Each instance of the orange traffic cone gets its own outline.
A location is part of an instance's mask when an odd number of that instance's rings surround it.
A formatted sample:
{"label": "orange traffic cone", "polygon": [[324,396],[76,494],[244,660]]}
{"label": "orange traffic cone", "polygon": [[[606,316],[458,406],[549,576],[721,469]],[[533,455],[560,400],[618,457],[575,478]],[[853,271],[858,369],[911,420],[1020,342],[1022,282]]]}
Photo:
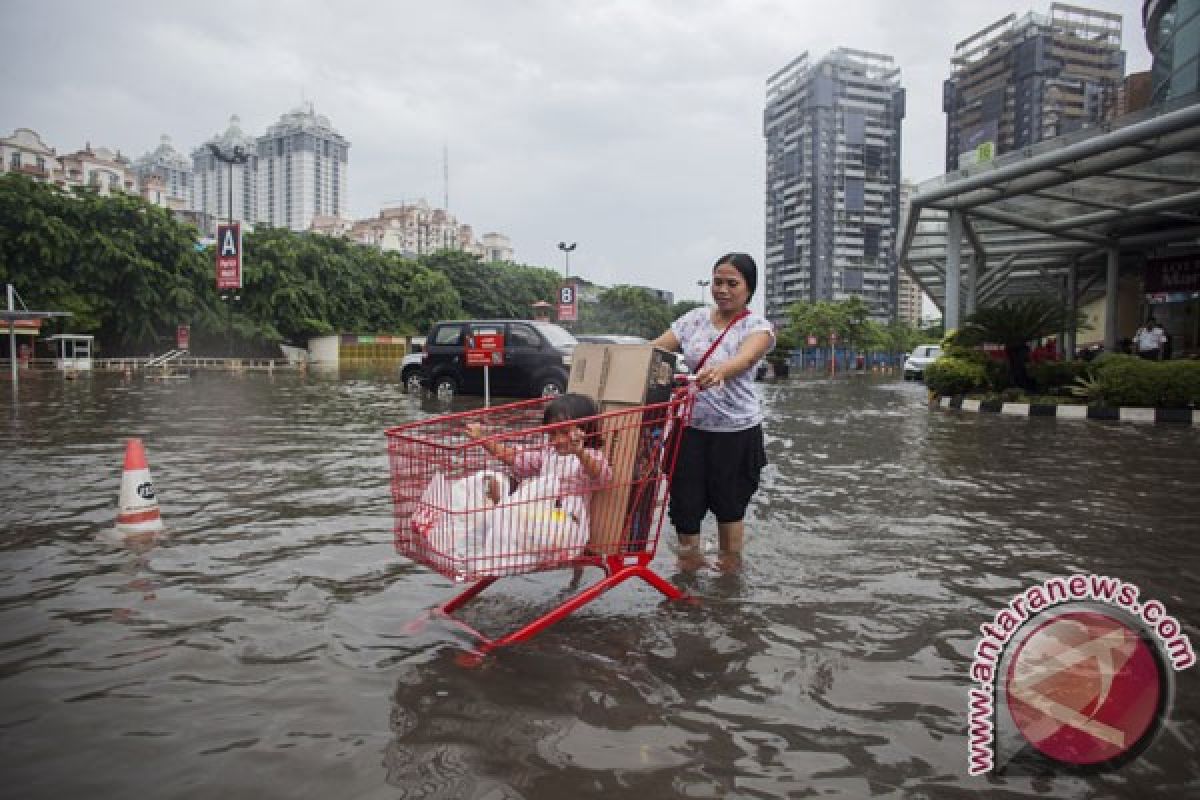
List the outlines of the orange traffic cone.
{"label": "orange traffic cone", "polygon": [[117,519],[117,533],[123,535],[157,533],[163,531],[163,524],[141,439],[129,439],[127,444],[119,497],[119,509]]}

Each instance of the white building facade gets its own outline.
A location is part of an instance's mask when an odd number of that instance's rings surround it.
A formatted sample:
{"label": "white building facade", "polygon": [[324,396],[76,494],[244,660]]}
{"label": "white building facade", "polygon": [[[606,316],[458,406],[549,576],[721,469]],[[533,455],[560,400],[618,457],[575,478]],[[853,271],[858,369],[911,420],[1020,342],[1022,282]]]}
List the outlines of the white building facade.
{"label": "white building facade", "polygon": [[151,186],[153,191],[161,193],[161,198],[147,197],[151,202],[178,211],[189,211],[194,209],[194,163],[174,148],[169,136],[163,135],[157,148],[136,160],[134,165],[144,196]]}
{"label": "white building facade", "polygon": [[334,129],[327,118],[316,114],[312,103],[283,115],[256,143],[259,202],[256,218],[264,224],[306,232],[317,217],[345,217],[348,210],[348,151],[351,144]]}
{"label": "white building facade", "polygon": [[63,178],[61,166],[55,150],[44,143],[38,133],[29,128],[17,128],[11,136],[0,139],[0,173],[16,172],[39,182],[50,183],[61,182]]}
{"label": "white building facade", "polygon": [[[203,221],[202,230],[210,235],[215,234],[216,225],[231,219],[251,228],[258,219],[258,185],[257,176],[258,158],[255,140],[242,131],[239,118],[234,114],[225,133],[213,137],[192,152],[194,175],[194,209]],[[214,147],[227,158],[240,154],[246,158],[245,163],[227,163],[212,152]],[[230,208],[230,188],[232,182],[232,208]]]}

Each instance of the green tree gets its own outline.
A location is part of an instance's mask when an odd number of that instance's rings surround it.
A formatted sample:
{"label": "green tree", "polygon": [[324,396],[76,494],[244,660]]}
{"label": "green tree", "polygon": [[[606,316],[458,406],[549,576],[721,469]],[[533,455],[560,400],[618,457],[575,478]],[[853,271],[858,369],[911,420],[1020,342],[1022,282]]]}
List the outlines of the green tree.
{"label": "green tree", "polygon": [[538,301],[554,302],[561,279],[556,271],[543,268],[503,262],[486,264],[477,256],[458,251],[447,250],[419,258],[419,264],[445,274],[460,297],[462,313],[469,318],[530,318],[532,304]]}
{"label": "green tree", "polygon": [[584,306],[578,330],[593,333],[607,333],[639,336],[649,339],[655,338],[668,328],[673,320],[671,307],[663,303],[654,295],[643,288],[624,285],[619,285],[602,292],[595,303]]}
{"label": "green tree", "polygon": [[1043,297],[1027,297],[1013,300],[1006,300],[992,306],[980,308],[966,318],[962,327],[954,336],[954,343],[967,346],[989,343],[1004,346],[1011,383],[1023,389],[1030,390],[1034,388],[1026,366],[1032,340],[1059,333],[1072,327],[1087,327],[1083,313],[1073,314],[1058,301]]}
{"label": "green tree", "polygon": [[154,352],[173,342],[176,325],[191,324],[194,351],[225,352],[227,337],[241,353],[251,350],[274,355],[280,342],[306,343],[308,336],[335,331],[406,333],[425,331],[435,320],[463,314],[458,294],[445,274],[417,262],[340,239],[261,227],[244,235],[243,288],[222,300],[215,288],[212,248],[197,249],[198,232],[163,209],[130,195],[101,196],[88,188],[65,190],[11,174],[0,176],[0,280],[15,284],[30,307],[74,312],[74,318],[50,324],[50,330],[95,333],[99,351],[109,354]]}
{"label": "green tree", "polygon": [[670,312],[670,316],[672,320],[678,319],[688,312],[696,308],[703,307],[704,304],[693,301],[684,300],[675,302],[671,307]]}

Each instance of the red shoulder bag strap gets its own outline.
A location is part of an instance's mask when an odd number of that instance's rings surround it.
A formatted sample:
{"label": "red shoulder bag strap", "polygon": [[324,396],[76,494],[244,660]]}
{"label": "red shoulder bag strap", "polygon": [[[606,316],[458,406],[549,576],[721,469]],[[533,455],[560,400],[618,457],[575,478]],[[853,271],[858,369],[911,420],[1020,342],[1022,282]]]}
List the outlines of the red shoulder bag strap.
{"label": "red shoulder bag strap", "polygon": [[750,314],[749,309],[743,309],[740,313],[735,316],[713,342],[698,362],[692,373],[698,373],[718,346],[724,337],[735,324]]}

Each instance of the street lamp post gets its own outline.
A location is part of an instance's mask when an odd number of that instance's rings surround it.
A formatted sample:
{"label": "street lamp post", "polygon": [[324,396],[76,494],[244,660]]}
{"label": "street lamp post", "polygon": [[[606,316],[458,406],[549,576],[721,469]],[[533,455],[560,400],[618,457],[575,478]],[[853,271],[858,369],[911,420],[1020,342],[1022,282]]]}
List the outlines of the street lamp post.
{"label": "street lamp post", "polygon": [[[227,219],[230,224],[234,222],[233,207],[233,176],[235,164],[244,165],[249,161],[250,156],[241,145],[235,145],[231,154],[224,153],[216,143],[210,142],[207,146],[214,157],[219,161],[228,165],[228,210]],[[232,302],[227,307],[227,348],[232,358]],[[228,301],[230,296],[226,294],[219,295],[223,301]],[[233,301],[240,300],[240,295],[233,295]]]}
{"label": "street lamp post", "polygon": [[565,266],[565,277],[570,278],[569,265],[569,259],[570,253],[576,249],[577,243],[573,242],[569,245],[560,241],[557,246],[560,250],[564,252]]}
{"label": "street lamp post", "polygon": [[705,289],[710,285],[711,281],[702,279],[696,281],[699,288],[700,302],[702,305],[706,305]]}
{"label": "street lamp post", "polygon": [[235,164],[246,164],[250,157],[241,145],[234,145],[232,154],[225,154],[216,143],[210,142],[207,146],[212,154],[218,161],[228,164],[229,169],[228,190],[228,223],[233,224],[233,168]]}

